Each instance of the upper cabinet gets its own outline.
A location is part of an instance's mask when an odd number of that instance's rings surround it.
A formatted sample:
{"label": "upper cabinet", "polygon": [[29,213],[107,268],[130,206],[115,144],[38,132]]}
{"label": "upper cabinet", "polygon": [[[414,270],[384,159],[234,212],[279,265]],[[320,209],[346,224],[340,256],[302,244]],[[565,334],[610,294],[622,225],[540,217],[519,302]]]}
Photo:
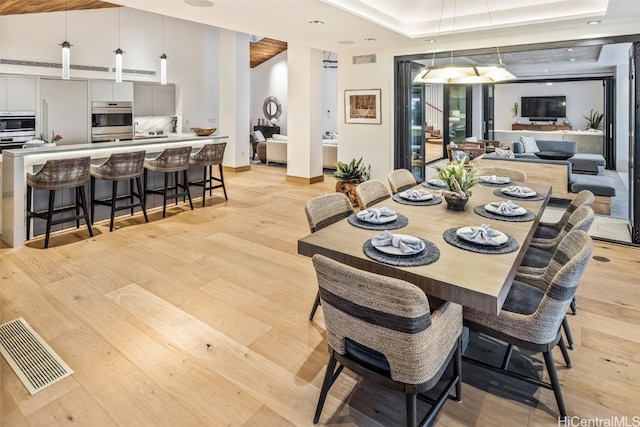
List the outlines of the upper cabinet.
{"label": "upper cabinet", "polygon": [[134,86],[133,82],[121,82],[119,83],[111,81],[91,81],[91,101],[122,102],[127,101],[132,102],[134,98]]}
{"label": "upper cabinet", "polygon": [[134,85],[134,116],[171,116],[175,115],[175,85],[170,84],[164,85],[149,83],[140,83],[136,82]]}
{"label": "upper cabinet", "polygon": [[0,76],[0,111],[36,111],[36,82],[35,77]]}

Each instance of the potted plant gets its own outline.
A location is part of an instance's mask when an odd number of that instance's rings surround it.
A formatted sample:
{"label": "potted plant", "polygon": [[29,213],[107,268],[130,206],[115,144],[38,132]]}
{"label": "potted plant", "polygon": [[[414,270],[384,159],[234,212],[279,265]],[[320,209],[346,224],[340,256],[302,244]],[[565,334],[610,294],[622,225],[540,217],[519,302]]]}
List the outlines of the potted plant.
{"label": "potted plant", "polygon": [[595,129],[595,130],[599,129],[601,122],[603,119],[603,114],[596,111],[590,110],[590,114],[587,116],[583,116],[587,121],[587,130],[591,129]]}
{"label": "potted plant", "polygon": [[349,164],[338,161],[336,164],[336,171],[333,176],[337,179],[336,188],[336,192],[341,192],[349,197],[351,202],[354,207],[358,206],[355,190],[356,186],[361,182],[368,180],[370,178],[371,166],[363,164],[363,159],[362,157],[358,160],[353,159]]}
{"label": "potted plant", "polygon": [[[519,104],[516,102],[515,102],[512,107],[511,110],[514,120],[515,119],[517,118],[519,109]],[[517,120],[516,121],[517,123]]]}
{"label": "potted plant", "polygon": [[453,210],[463,210],[471,193],[469,190],[478,183],[479,171],[473,163],[467,163],[467,156],[460,161],[443,165],[441,164],[434,167],[437,173],[437,178],[443,181],[447,185],[447,190],[443,190],[443,194],[448,206],[447,208]]}

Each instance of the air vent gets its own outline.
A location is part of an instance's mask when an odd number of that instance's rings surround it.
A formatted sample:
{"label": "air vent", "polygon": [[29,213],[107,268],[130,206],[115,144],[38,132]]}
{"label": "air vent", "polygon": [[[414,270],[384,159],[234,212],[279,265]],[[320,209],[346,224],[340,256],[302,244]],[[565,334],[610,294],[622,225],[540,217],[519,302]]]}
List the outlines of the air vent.
{"label": "air vent", "polygon": [[[49,68],[61,69],[61,64],[53,62],[34,61],[24,60],[19,60],[0,58],[0,64],[7,65],[13,65],[34,67]],[[75,65],[73,64],[69,67],[73,70],[93,71],[110,73],[111,72],[115,72],[115,69],[108,67],[97,66]],[[151,76],[157,75],[156,71],[132,69],[124,69],[123,74],[131,74]]]}
{"label": "air vent", "polygon": [[370,54],[366,55],[352,56],[352,64],[354,65],[367,64],[374,64],[378,61],[377,60],[376,54]]}
{"label": "air vent", "polygon": [[31,327],[23,318],[19,318],[0,326],[0,352],[25,386],[31,395],[56,382],[72,374],[72,370]]}

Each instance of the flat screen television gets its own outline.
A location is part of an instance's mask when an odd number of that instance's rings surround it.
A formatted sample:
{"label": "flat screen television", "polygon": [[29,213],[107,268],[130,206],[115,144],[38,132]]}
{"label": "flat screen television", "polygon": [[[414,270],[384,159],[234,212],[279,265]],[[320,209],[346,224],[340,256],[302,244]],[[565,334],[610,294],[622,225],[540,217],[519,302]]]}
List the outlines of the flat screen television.
{"label": "flat screen television", "polygon": [[560,117],[566,117],[566,96],[545,96],[543,97],[521,97],[521,117],[527,117],[533,121],[556,121]]}

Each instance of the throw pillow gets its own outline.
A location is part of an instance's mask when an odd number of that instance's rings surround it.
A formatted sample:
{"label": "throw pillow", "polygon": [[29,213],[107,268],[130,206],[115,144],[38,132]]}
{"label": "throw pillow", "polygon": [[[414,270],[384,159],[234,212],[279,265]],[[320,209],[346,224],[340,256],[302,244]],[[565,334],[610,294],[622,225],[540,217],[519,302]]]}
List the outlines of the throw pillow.
{"label": "throw pillow", "polygon": [[520,139],[524,147],[524,152],[527,153],[535,153],[540,151],[538,147],[534,137],[521,136]]}
{"label": "throw pillow", "polygon": [[514,154],[519,154],[524,153],[524,147],[521,141],[515,141],[512,146],[512,150]]}
{"label": "throw pillow", "polygon": [[513,158],[515,157],[513,152],[510,150],[503,149],[499,148],[497,148],[496,147],[495,152],[496,157],[507,158]]}
{"label": "throw pillow", "polygon": [[266,141],[266,140],[263,134],[260,130],[257,130],[252,133],[252,136],[255,142],[262,142]]}
{"label": "throw pillow", "polygon": [[478,142],[478,140],[476,136],[471,136],[473,137],[469,137],[465,138],[465,142]]}

